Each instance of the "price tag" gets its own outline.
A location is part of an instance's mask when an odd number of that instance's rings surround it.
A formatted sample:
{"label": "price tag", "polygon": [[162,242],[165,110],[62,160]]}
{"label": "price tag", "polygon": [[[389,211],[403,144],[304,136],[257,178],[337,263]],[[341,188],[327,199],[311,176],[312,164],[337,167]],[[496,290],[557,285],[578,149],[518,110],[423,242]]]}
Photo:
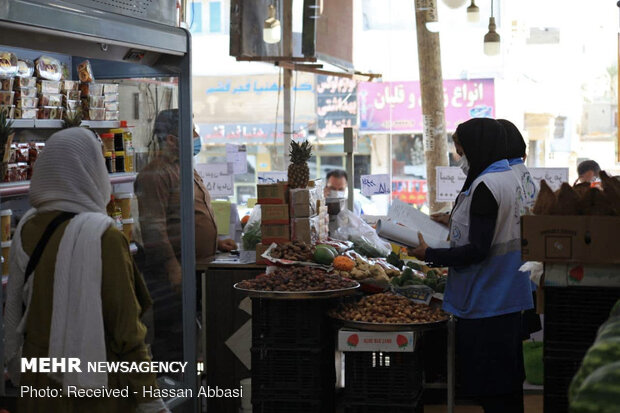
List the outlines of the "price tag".
{"label": "price tag", "polygon": [[368,196],[386,194],[391,194],[391,189],[390,174],[378,174],[376,175],[361,175],[361,191],[363,195]]}
{"label": "price tag", "polygon": [[455,201],[466,180],[466,176],[459,167],[436,167],[436,202],[451,202]]}
{"label": "price tag", "polygon": [[207,190],[213,198],[232,196],[234,193],[234,185],[233,180],[234,176],[232,172],[229,168],[231,164],[225,163],[211,163],[209,164],[197,164],[195,168],[202,180]]}
{"label": "price tag", "polygon": [[270,172],[258,172],[258,184],[271,184],[279,182],[285,182],[289,179],[286,171],[274,171]]}
{"label": "price tag", "polygon": [[533,179],[536,184],[537,188],[540,189],[540,181],[544,179],[551,189],[554,191],[559,189],[562,183],[568,182],[569,170],[568,168],[557,168],[535,167],[531,167],[533,168],[528,168]]}

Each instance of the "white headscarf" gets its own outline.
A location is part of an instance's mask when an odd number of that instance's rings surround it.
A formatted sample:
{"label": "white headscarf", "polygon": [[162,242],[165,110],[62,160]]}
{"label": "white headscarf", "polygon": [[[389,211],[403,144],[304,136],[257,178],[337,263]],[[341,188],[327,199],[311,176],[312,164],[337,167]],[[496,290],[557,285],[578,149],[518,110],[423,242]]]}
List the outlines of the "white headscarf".
{"label": "white headscarf", "polygon": [[[83,388],[93,388],[107,386],[107,373],[89,373],[86,368],[88,362],[106,361],[106,353],[101,296],[102,265],[101,256],[101,236],[114,222],[104,213],[111,194],[111,185],[102,154],[101,146],[92,131],[81,128],[74,128],[56,132],[48,139],[45,149],[35,164],[30,189],[30,200],[33,208],[26,213],[17,227],[10,252],[10,274],[7,290],[7,301],[5,310],[6,342],[5,354],[11,379],[18,383],[21,352],[32,293],[34,273],[24,285],[25,271],[29,258],[23,249],[21,239],[22,228],[29,218],[40,212],[51,211],[64,211],[78,213],[67,225],[59,246],[54,274],[53,305],[49,345],[49,357],[61,358],[76,357],[81,360],[82,373],[49,374],[65,386],[73,385]],[[23,304],[27,307],[24,313]]]}

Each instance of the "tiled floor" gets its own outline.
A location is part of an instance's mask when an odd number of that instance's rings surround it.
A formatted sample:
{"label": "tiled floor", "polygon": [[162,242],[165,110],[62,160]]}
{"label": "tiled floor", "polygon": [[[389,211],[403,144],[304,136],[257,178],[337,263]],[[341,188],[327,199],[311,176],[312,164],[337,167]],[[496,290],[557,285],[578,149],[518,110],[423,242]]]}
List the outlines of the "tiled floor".
{"label": "tiled floor", "polygon": [[[526,395],[524,399],[525,403],[525,413],[543,413],[543,395]],[[455,413],[483,413],[483,411],[480,407],[474,406],[457,406],[455,409]],[[424,413],[443,413],[447,412],[446,406],[425,406]]]}

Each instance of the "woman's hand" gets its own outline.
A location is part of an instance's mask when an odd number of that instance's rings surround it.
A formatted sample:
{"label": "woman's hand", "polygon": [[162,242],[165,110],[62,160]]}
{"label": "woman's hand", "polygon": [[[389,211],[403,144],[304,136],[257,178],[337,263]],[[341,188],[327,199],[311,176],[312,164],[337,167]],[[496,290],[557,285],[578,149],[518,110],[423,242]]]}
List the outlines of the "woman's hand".
{"label": "woman's hand", "polygon": [[413,248],[408,248],[408,254],[417,258],[422,261],[425,261],[426,251],[429,248],[424,239],[422,233],[418,232],[419,245],[416,247],[412,249]]}
{"label": "woman's hand", "polygon": [[227,239],[223,240],[218,240],[218,242],[217,249],[224,252],[228,252],[237,249],[237,245],[234,240],[230,239]]}
{"label": "woman's hand", "polygon": [[440,223],[448,227],[450,219],[450,214],[446,213],[435,213],[430,216],[433,221]]}

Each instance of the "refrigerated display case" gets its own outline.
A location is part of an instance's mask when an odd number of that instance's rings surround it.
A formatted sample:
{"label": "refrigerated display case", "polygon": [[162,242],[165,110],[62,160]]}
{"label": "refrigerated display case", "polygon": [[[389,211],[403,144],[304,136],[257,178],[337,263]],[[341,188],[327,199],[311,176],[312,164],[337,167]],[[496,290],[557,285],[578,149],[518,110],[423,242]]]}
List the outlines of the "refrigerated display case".
{"label": "refrigerated display case", "polygon": [[[33,60],[44,54],[52,56],[67,64],[69,79],[78,80],[77,65],[89,59],[96,82],[119,84],[120,118],[135,126],[132,130],[135,154],[135,172],[114,173],[110,176],[115,192],[133,192],[134,183],[141,170],[150,162],[149,151],[152,147],[154,119],[160,110],[178,108],[178,151],[173,157],[179,159],[175,166],[179,179],[175,189],[180,202],[179,215],[178,259],[182,277],[181,291],[178,296],[180,336],[183,360],[197,360],[196,335],[196,302],[193,191],[191,83],[191,44],[189,32],[176,26],[176,0],[137,1],[127,8],[127,3],[115,0],[69,0],[65,1],[5,0],[0,2],[0,50],[10,51],[19,57]],[[61,120],[22,119],[14,121],[15,142],[37,141],[42,143],[63,125]],[[22,180],[16,182],[0,182],[0,210],[13,209],[12,223],[29,208],[27,198],[30,182]],[[167,399],[168,404],[174,411],[199,412],[198,399]],[[184,375],[176,378],[182,388],[197,389],[196,363],[188,363]],[[121,126],[119,121],[91,121],[82,121],[82,126],[89,127],[100,134]],[[146,248],[140,234],[139,217],[136,217],[136,239],[134,245],[138,250]],[[161,293],[151,290],[153,296]],[[0,358],[4,351],[0,347]]]}

